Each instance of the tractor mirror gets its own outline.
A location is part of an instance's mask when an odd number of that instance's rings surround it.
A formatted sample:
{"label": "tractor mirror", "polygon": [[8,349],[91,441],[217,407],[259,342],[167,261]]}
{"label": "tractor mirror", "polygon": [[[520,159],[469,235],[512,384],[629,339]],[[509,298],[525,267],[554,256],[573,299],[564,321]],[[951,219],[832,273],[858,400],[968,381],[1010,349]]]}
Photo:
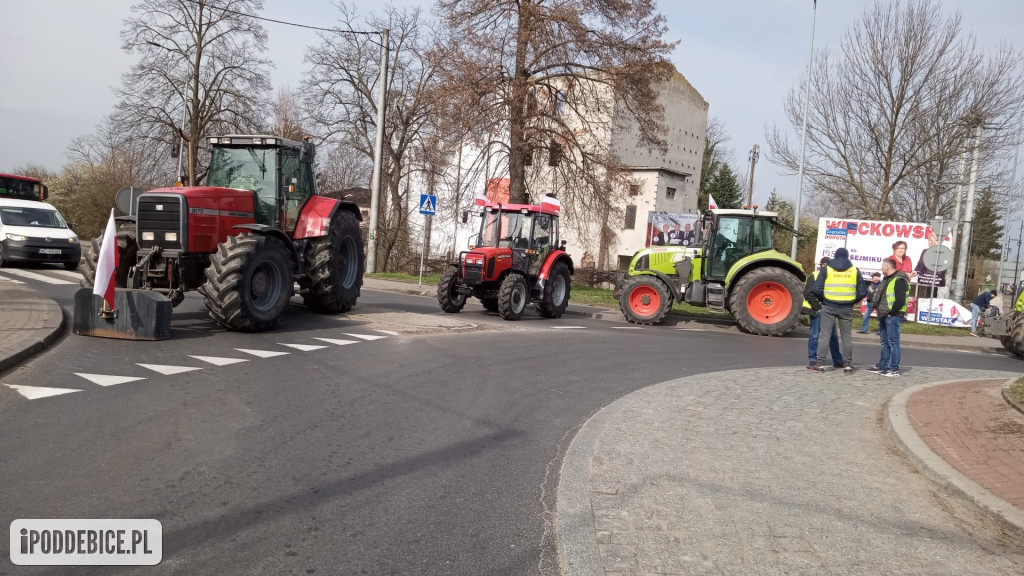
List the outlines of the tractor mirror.
{"label": "tractor mirror", "polygon": [[469,211],[467,210],[462,213],[462,220],[461,218],[462,223],[468,223],[469,215]]}
{"label": "tractor mirror", "polygon": [[567,240],[561,240],[560,245],[560,249],[565,250],[565,248],[567,244]]}
{"label": "tractor mirror", "polygon": [[299,162],[309,164],[313,163],[315,156],[315,147],[313,143],[309,141],[304,141],[300,147]]}
{"label": "tractor mirror", "polygon": [[42,192],[43,198],[44,200],[48,199],[48,187],[44,184],[42,187]]}
{"label": "tractor mirror", "polygon": [[480,234],[475,235],[470,237],[468,241],[468,248],[471,250],[475,248],[480,242]]}

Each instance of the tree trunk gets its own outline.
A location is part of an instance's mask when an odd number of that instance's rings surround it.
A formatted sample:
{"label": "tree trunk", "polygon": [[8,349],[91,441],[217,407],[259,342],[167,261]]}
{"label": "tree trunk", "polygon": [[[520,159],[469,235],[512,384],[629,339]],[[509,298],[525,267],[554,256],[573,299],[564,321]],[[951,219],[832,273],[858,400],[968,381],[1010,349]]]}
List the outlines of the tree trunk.
{"label": "tree trunk", "polygon": [[528,94],[530,73],[526,68],[526,60],[531,38],[530,26],[532,6],[530,2],[523,1],[520,8],[517,35],[515,65],[511,95],[509,104],[510,110],[510,142],[509,159],[510,195],[509,202],[515,204],[528,204],[529,198],[525,183],[526,166],[525,160],[528,144],[525,135],[528,119],[526,115],[526,105]]}

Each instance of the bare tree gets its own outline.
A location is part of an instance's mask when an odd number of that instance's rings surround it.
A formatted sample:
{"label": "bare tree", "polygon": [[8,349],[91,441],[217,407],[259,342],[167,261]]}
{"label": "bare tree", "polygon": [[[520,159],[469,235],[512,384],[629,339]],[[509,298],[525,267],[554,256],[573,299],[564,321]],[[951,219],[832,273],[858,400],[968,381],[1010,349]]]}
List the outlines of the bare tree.
{"label": "bare tree", "polygon": [[302,102],[299,92],[291,89],[287,85],[279,88],[272,105],[273,118],[270,129],[272,134],[300,142],[306,134],[302,124],[303,117]]}
{"label": "bare tree", "polygon": [[[1024,100],[1024,81],[1021,74],[1022,54],[1006,46],[987,56],[977,50],[972,36],[963,31],[960,14],[945,16],[940,3],[933,0],[878,1],[847,31],[837,55],[825,50],[819,53],[810,93],[805,170],[812,194],[829,198],[828,203],[848,215],[873,218],[926,217],[945,211],[952,201],[952,189],[966,177],[960,170],[959,156],[970,149],[977,125],[983,124],[982,156],[989,156],[1005,149],[1012,136],[1008,126],[1021,111]],[[800,154],[777,127],[767,133],[772,161],[796,174]],[[801,129],[805,77],[790,93],[784,107],[793,130]]]}
{"label": "bare tree", "polygon": [[[230,131],[250,131],[262,125],[268,109],[270,61],[266,59],[267,33],[255,17],[262,9],[262,0],[143,0],[132,7],[133,17],[126,20],[121,36],[123,49],[130,54],[136,54],[141,58],[123,77],[116,114],[125,123],[143,128],[144,132],[170,146],[177,142],[184,112],[186,133],[197,148],[207,135]],[[190,154],[186,165],[190,185],[194,185],[199,178],[197,154]]]}
{"label": "bare tree", "polygon": [[378,233],[381,269],[388,270],[393,251],[406,244],[410,212],[409,186],[401,186],[409,171],[408,157],[431,111],[432,101],[427,92],[434,81],[433,69],[422,57],[423,34],[421,12],[417,9],[399,10],[389,7],[381,14],[360,18],[354,7],[338,3],[339,21],[337,33],[321,33],[321,43],[309,49],[305,60],[311,67],[303,83],[306,107],[313,123],[327,141],[347,143],[372,159],[376,120],[379,67],[379,41],[376,37],[347,33],[353,29],[389,29],[392,44],[384,132],[384,186],[387,196],[380,205],[384,213]]}
{"label": "bare tree", "polygon": [[483,148],[498,155],[498,161],[508,167],[511,202],[528,202],[530,195],[527,166],[536,151],[558,146],[564,148],[565,172],[576,166],[571,178],[562,181],[583,186],[580,192],[605,196],[610,191],[604,176],[588,177],[602,172],[594,168],[607,165],[615,169],[614,156],[585,140],[584,135],[610,131],[611,108],[631,119],[638,129],[635,135],[642,145],[663,150],[666,145],[662,109],[652,85],[669,78],[673,71],[665,58],[675,45],[664,41],[665,19],[656,13],[654,0],[621,1],[613,0],[437,0],[437,10],[445,25],[445,39],[434,52],[448,100],[457,102],[463,118],[476,124],[476,133],[486,136]]}

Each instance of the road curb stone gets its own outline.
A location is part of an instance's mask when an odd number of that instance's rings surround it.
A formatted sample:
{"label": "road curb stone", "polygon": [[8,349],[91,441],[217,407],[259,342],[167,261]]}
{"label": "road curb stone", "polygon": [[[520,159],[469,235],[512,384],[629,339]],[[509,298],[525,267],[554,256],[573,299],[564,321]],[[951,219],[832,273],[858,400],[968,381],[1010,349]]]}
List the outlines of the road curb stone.
{"label": "road curb stone", "polygon": [[24,323],[24,317],[32,318],[38,316],[42,319],[30,326],[19,326],[14,344],[3,346],[7,349],[0,352],[0,374],[3,374],[48,348],[64,334],[67,322],[63,309],[53,300],[47,297],[35,295],[23,290],[3,289],[0,293],[4,293],[3,300],[5,305],[0,310],[0,326],[16,326]]}

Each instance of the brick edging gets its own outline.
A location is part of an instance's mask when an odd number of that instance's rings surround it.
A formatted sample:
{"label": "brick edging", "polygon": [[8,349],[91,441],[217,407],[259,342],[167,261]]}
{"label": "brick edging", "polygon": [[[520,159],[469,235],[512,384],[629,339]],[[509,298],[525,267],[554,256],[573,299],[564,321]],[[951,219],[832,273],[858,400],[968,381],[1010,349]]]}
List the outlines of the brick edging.
{"label": "brick edging", "polygon": [[1024,537],[1024,510],[1018,509],[967,477],[931,450],[913,427],[909,419],[907,405],[912,394],[927,388],[964,382],[966,380],[950,380],[920,385],[905,389],[895,394],[886,405],[884,412],[886,424],[891,438],[919,471],[954,494],[963,498],[974,504],[984,513],[1021,537]]}

